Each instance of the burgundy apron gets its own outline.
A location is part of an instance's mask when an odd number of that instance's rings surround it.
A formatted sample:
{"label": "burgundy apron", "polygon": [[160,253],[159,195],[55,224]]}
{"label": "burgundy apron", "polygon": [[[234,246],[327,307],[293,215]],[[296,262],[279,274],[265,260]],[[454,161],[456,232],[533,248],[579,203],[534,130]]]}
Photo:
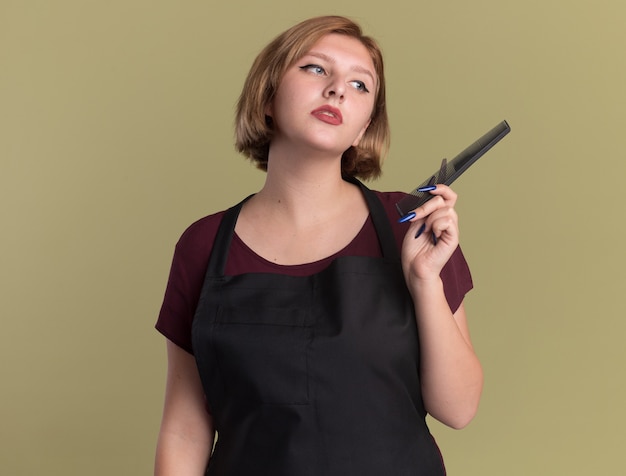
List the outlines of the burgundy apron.
{"label": "burgundy apron", "polygon": [[367,201],[383,254],[382,258],[351,256],[337,258],[319,274],[303,277],[264,273],[224,276],[224,270],[237,218],[243,202],[227,211],[218,230],[192,329],[193,348],[209,408],[213,416],[218,438],[207,471],[210,476],[389,476],[445,475],[440,453],[426,425],[419,379],[419,347],[413,304],[405,284],[398,250],[386,212],[375,194],[359,183]]}

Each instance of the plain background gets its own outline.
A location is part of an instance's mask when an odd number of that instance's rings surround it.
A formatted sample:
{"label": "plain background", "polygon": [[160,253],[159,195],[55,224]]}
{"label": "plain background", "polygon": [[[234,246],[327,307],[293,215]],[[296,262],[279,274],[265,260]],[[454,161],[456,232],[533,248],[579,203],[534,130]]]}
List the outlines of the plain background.
{"label": "plain background", "polygon": [[623,303],[626,230],[622,192],[625,167],[626,3],[620,0],[445,1],[252,2],[113,0],[0,1],[0,475],[150,475],[162,404],[165,372],[165,340],[153,329],[164,291],[174,244],[184,229],[196,219],[229,206],[261,186],[263,175],[233,151],[233,108],[251,61],[264,44],[294,23],[310,16],[333,13],[351,16],[380,41],[386,55],[392,147],[383,178],[369,186],[379,189],[408,191],[449,158],[505,118],[513,131],[458,182],[462,243],[477,287],[466,299],[473,337],[487,377],[478,418],[461,433],[431,424],[452,475],[567,475],[616,474],[626,471],[623,454],[626,394]]}

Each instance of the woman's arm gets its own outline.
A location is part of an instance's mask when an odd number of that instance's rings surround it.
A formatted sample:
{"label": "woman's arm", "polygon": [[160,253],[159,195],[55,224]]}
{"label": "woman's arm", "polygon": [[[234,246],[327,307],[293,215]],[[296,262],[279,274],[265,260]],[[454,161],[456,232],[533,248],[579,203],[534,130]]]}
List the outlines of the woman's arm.
{"label": "woman's arm", "polygon": [[193,356],[167,339],[168,366],[164,410],[158,440],[155,463],[155,476],[204,476],[213,445],[214,437],[214,429],[211,416],[207,411],[203,391],[195,361]]}
{"label": "woman's arm", "polygon": [[[453,428],[460,429],[470,423],[477,411],[483,384],[483,375],[481,366],[470,342],[464,306],[462,304],[453,316],[450,310],[444,296],[440,305],[434,304],[435,299],[417,300],[416,311],[420,340],[420,374],[422,393],[426,410],[436,419]],[[433,290],[433,294],[438,292]]]}
{"label": "woman's arm", "polygon": [[423,397],[426,410],[435,418],[452,428],[464,428],[476,414],[483,384],[482,369],[471,342],[463,303],[456,312],[452,313],[445,297],[443,283],[440,277],[441,270],[458,246],[458,219],[454,209],[456,194],[446,186],[438,185],[437,190],[432,192],[436,196],[417,210],[403,244],[402,259],[406,282],[414,302],[420,341],[420,373]]}

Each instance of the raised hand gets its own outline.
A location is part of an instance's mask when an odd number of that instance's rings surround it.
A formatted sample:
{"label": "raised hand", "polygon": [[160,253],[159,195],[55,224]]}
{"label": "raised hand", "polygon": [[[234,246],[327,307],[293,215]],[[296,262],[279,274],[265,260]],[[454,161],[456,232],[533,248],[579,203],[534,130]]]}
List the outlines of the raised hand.
{"label": "raised hand", "polygon": [[439,274],[457,247],[459,240],[458,217],[454,207],[457,200],[457,194],[447,186],[439,184],[430,192],[434,197],[402,219],[411,223],[404,240],[402,250],[402,261],[405,278],[409,287],[416,281],[426,281],[439,278]]}

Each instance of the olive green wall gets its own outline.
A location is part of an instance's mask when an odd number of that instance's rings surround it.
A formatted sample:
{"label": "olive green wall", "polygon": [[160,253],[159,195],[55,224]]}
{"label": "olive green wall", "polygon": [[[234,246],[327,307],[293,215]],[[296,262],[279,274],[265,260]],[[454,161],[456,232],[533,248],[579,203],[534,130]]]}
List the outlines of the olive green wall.
{"label": "olive green wall", "polygon": [[477,286],[466,300],[476,347],[485,367],[486,383],[479,416],[461,433],[432,424],[452,475],[567,475],[616,474],[626,470],[623,455],[626,392],[623,306],[626,229],[620,179],[626,175],[624,162],[626,5],[622,0],[462,1],[319,1],[300,4],[285,0],[267,2],[0,0],[0,475],[149,475],[162,403],[165,367],[164,340],[153,329],[163,293],[175,240],[191,221],[231,204],[260,186],[264,176],[233,152],[231,123],[235,103],[247,69],[258,50],[277,33],[305,17],[333,12],[352,16],[380,41],[386,53],[393,145],[379,189],[410,190],[443,158],[452,156],[504,118],[514,130],[457,183],[463,243]]}

